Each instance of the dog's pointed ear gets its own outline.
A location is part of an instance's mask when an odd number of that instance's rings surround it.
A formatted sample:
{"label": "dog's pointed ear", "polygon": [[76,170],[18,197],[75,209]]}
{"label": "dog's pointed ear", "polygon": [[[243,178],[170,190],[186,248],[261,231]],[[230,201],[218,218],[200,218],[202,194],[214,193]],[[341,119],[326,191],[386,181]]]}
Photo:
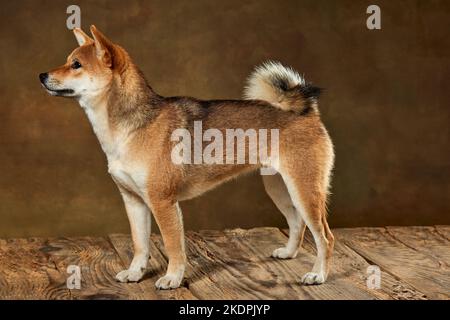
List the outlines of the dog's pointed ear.
{"label": "dog's pointed ear", "polygon": [[93,42],[93,39],[91,38],[79,28],[75,28],[74,27],[73,32],[79,45],[80,46],[81,46],[88,43]]}
{"label": "dog's pointed ear", "polygon": [[94,39],[94,41],[97,57],[100,60],[108,67],[112,67],[112,55],[113,43],[108,39],[93,25],[90,28],[90,30]]}

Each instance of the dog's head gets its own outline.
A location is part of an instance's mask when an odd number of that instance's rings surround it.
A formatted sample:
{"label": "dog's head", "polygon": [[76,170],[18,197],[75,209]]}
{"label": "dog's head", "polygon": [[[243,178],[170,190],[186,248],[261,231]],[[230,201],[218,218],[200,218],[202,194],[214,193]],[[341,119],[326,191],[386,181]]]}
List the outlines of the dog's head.
{"label": "dog's head", "polygon": [[73,31],[79,46],[69,55],[65,64],[49,72],[40,74],[39,77],[42,84],[49,94],[56,96],[83,98],[84,97],[94,97],[104,92],[110,85],[114,76],[114,72],[120,71],[124,66],[128,56],[122,48],[113,43],[100,32],[95,26],[91,26],[92,39],[80,29],[76,28]]}

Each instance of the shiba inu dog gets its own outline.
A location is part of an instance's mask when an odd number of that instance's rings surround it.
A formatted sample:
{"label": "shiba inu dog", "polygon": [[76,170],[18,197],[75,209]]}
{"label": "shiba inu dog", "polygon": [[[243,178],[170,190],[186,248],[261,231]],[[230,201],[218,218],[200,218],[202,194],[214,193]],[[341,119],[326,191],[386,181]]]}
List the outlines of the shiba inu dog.
{"label": "shiba inu dog", "polygon": [[[219,100],[205,101],[187,97],[161,97],[149,86],[140,71],[123,48],[110,40],[91,25],[92,38],[79,29],[73,31],[79,45],[68,57],[65,64],[49,72],[40,74],[40,81],[50,95],[75,98],[86,113],[108,161],[108,170],[122,195],[130,224],[134,249],[134,257],[129,268],[118,273],[116,277],[121,282],[139,281],[145,274],[149,257],[149,241],[152,213],[160,229],[169,261],[166,274],[156,282],[156,288],[167,289],[179,287],[184,275],[186,260],[182,215],[178,202],[201,194],[241,174],[273,166],[276,174],[262,176],[268,194],[285,217],[289,226],[289,238],[286,245],[273,251],[272,257],[283,259],[296,257],[306,225],[311,231],[317,247],[317,258],[312,270],[300,278],[302,284],[322,284],[326,279],[329,271],[334,239],[326,220],[326,204],[334,158],[333,145],[319,115],[318,106],[319,89],[306,82],[297,72],[276,62],[269,62],[256,69],[249,77],[243,100]],[[279,152],[277,165],[269,161],[250,164],[175,164],[170,157],[175,143],[171,137],[174,131],[181,128],[192,132],[194,121],[201,121],[204,129],[214,129],[224,132],[229,128],[258,129],[278,128],[279,132]]]}

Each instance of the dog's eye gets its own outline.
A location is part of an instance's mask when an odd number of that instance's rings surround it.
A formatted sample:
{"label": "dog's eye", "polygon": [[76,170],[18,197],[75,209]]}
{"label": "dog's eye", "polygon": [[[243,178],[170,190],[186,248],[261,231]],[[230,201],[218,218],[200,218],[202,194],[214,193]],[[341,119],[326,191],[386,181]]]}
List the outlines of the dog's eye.
{"label": "dog's eye", "polygon": [[78,69],[82,67],[82,66],[78,61],[74,61],[71,66],[72,69]]}

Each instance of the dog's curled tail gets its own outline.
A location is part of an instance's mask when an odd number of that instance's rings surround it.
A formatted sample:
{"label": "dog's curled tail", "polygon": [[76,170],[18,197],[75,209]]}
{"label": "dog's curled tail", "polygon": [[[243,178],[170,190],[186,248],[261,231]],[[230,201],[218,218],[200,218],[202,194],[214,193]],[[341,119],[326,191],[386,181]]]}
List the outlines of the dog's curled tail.
{"label": "dog's curled tail", "polygon": [[288,111],[296,111],[302,114],[306,114],[313,110],[317,111],[318,99],[321,89],[306,82],[302,76],[292,68],[283,66],[280,62],[268,61],[255,69],[253,73],[249,76],[244,92],[244,99],[253,100],[263,100],[268,102],[280,109]]}

